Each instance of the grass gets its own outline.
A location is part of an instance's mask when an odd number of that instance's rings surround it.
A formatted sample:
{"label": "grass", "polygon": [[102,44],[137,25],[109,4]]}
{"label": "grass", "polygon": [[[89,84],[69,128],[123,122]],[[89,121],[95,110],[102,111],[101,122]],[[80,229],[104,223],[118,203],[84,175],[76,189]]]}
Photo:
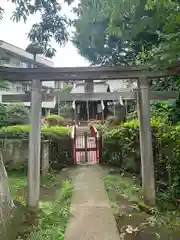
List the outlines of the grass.
{"label": "grass", "polygon": [[21,171],[10,171],[8,174],[9,183],[11,194],[14,200],[18,202],[23,205],[25,205],[26,196],[27,190],[27,177],[25,172]]}
{"label": "grass", "polygon": [[116,220],[118,229],[120,234],[120,239],[129,239],[127,240],[136,239],[162,239],[166,240],[173,239],[180,239],[179,226],[180,228],[180,215],[179,211],[165,211],[161,212],[158,207],[152,208],[147,207],[149,206],[144,205],[142,200],[141,188],[137,181],[135,177],[127,177],[122,174],[113,173],[112,175],[105,175],[104,180],[105,185],[111,204]]}
{"label": "grass", "polygon": [[19,171],[21,172],[14,171],[16,172],[8,172],[10,188],[13,198],[18,204],[17,214],[14,220],[11,228],[12,232],[16,229],[16,236],[20,237],[20,239],[27,240],[39,240],[43,239],[52,240],[63,240],[66,227],[69,215],[69,209],[71,201],[72,189],[72,185],[71,181],[67,179],[67,177],[63,171],[59,174],[48,174],[47,176],[41,177],[41,192],[40,197],[39,210],[35,216],[28,212],[25,206],[26,202],[27,192],[27,177],[25,172]]}
{"label": "grass", "polygon": [[72,190],[72,186],[71,181],[67,180],[62,183],[61,189],[62,190],[58,191],[56,200],[52,202],[50,201],[44,202],[40,202],[40,210],[38,218],[38,226],[36,226],[30,235],[29,234],[28,240],[39,240],[43,239],[50,240],[63,240],[64,238],[65,229],[66,227],[69,215],[69,209],[71,200]]}

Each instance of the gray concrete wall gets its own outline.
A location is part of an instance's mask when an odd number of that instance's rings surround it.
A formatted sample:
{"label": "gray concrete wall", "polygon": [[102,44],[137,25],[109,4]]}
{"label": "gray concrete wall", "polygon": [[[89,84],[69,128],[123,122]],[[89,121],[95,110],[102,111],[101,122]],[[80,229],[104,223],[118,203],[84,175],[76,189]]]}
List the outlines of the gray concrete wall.
{"label": "gray concrete wall", "polygon": [[[24,165],[27,166],[28,164],[29,146],[29,141],[27,140],[2,140],[4,141],[0,141],[0,148],[2,153],[3,159],[5,165],[13,168],[19,167]],[[46,164],[46,169],[47,167],[49,155],[49,143],[46,141],[44,144],[42,141],[42,148],[41,155],[42,163],[45,162]]]}

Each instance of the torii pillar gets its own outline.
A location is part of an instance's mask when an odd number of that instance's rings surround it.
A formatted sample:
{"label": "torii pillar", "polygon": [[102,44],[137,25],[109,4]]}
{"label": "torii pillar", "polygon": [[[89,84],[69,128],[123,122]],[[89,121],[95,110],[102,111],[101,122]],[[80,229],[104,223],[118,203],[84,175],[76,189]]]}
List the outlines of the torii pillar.
{"label": "torii pillar", "polygon": [[142,186],[144,201],[145,204],[150,205],[154,205],[155,203],[155,185],[154,166],[153,155],[152,142],[152,138],[150,122],[150,102],[149,93],[148,80],[146,77],[142,77],[138,79],[137,105],[139,122],[140,140],[141,164]]}
{"label": "torii pillar", "polygon": [[33,209],[31,210],[38,208],[39,199],[40,191],[40,160],[41,138],[41,108],[42,98],[41,87],[42,85],[41,80],[32,80],[31,99],[31,116],[30,120],[31,130],[29,136],[29,148],[28,169],[28,200],[27,204],[28,208]]}

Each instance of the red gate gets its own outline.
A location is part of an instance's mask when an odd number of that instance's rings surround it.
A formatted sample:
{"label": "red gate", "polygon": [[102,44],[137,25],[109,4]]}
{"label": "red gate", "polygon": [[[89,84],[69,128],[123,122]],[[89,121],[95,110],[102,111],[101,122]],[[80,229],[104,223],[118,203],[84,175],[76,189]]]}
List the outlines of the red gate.
{"label": "red gate", "polygon": [[99,145],[100,139],[99,135],[97,131],[94,127],[88,128],[90,127],[74,127],[74,140],[73,142],[74,146],[74,151],[73,156],[75,165],[76,164],[84,164],[82,163],[94,164],[99,162],[99,149],[100,143]]}

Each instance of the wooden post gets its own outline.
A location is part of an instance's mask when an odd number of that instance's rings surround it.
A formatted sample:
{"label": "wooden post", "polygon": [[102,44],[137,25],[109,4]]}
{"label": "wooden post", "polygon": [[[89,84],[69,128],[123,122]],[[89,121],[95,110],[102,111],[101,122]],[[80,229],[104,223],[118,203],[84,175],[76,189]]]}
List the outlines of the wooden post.
{"label": "wooden post", "polygon": [[113,103],[113,115],[116,116],[116,108],[115,104],[116,104],[114,100]]}
{"label": "wooden post", "polygon": [[41,81],[39,80],[32,80],[31,101],[31,126],[32,128],[30,133],[29,142],[29,149],[28,170],[28,207],[32,209],[34,209],[38,207],[39,198],[40,186],[40,159],[41,137],[40,127],[41,113]]}
{"label": "wooden post", "polygon": [[142,185],[144,200],[145,204],[152,205],[156,204],[155,203],[155,189],[154,168],[153,156],[152,143],[152,139],[150,123],[150,106],[149,95],[148,80],[143,77],[138,79],[138,94],[137,98],[138,114],[140,129],[140,137],[141,159],[141,167],[142,181]]}
{"label": "wooden post", "polygon": [[42,175],[44,176],[48,174],[50,165],[49,162],[49,142],[48,140],[44,140],[42,146]]}
{"label": "wooden post", "polygon": [[89,123],[89,101],[86,101],[86,106],[87,116],[87,120]]}
{"label": "wooden post", "polygon": [[128,103],[126,99],[125,101],[125,110],[126,118],[127,120],[128,112],[128,108],[127,110],[128,106]]}

